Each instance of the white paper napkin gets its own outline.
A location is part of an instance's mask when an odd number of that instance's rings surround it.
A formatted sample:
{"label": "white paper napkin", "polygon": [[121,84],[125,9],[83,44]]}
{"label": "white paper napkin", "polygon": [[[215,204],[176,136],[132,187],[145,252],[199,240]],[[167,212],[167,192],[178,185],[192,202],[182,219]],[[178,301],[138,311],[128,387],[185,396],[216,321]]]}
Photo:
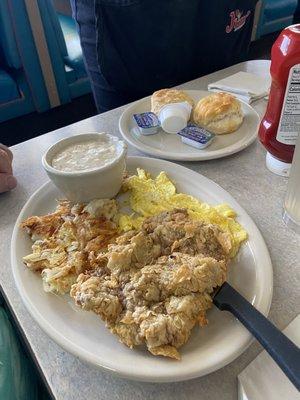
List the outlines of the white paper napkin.
{"label": "white paper napkin", "polygon": [[[269,355],[266,351],[263,351],[244,369],[238,377],[238,382],[239,386],[238,391],[238,400],[300,400],[300,394],[295,387]],[[287,336],[297,345],[300,346],[300,313],[288,326],[283,332]]]}
{"label": "white paper napkin", "polygon": [[242,71],[227,77],[216,82],[208,84],[208,90],[210,91],[217,92],[221,91],[228,92],[234,95],[249,104],[256,100],[264,97],[268,95],[270,86],[270,78],[263,78],[260,76],[250,73]]}

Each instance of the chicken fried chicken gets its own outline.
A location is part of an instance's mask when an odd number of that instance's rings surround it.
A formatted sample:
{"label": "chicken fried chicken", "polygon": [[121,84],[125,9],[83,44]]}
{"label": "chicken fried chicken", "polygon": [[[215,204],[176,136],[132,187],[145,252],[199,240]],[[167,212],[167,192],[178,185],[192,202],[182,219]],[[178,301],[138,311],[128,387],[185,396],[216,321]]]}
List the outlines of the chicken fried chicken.
{"label": "chicken fried chicken", "polygon": [[188,339],[197,321],[201,326],[206,323],[206,310],[210,308],[212,303],[211,294],[215,287],[219,286],[226,280],[226,271],[231,245],[230,238],[215,225],[190,220],[186,210],[175,209],[147,219],[139,232],[129,232],[117,238],[116,243],[108,245],[107,251],[100,253],[94,260],[95,269],[80,274],[70,293],[78,306],[85,310],[92,310],[102,318],[112,333],[116,334],[123,343],[130,347],[145,344],[150,352],[155,355],[162,355],[174,358],[180,358],[178,350]]}

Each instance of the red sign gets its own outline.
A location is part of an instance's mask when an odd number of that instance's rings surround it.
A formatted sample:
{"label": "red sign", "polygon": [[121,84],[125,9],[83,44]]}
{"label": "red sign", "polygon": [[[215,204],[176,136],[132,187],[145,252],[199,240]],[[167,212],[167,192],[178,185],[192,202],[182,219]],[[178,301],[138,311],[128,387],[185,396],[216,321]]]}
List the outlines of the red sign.
{"label": "red sign", "polygon": [[237,10],[230,12],[229,17],[230,15],[230,22],[226,27],[226,33],[230,33],[232,31],[236,31],[242,28],[245,24],[247,18],[251,13],[251,11],[249,9],[245,15],[242,15],[242,13],[244,13],[237,9]]}

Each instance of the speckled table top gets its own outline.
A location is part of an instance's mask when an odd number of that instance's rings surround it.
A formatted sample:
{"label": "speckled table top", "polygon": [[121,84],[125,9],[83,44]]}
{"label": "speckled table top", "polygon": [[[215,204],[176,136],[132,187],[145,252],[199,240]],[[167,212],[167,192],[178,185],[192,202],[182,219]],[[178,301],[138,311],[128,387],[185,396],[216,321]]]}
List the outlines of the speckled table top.
{"label": "speckled table top", "polygon": [[[0,255],[2,262],[0,273],[0,283],[7,299],[28,341],[34,356],[55,398],[60,400],[95,399],[131,399],[182,400],[186,399],[229,400],[237,398],[237,376],[261,350],[260,346],[255,342],[237,359],[229,365],[207,376],[187,382],[162,384],[142,383],[121,379],[87,365],[58,346],[42,331],[27,312],[14,284],[10,262],[10,240],[15,221],[22,207],[32,193],[48,179],[41,166],[41,155],[50,145],[61,138],[77,133],[97,131],[106,131],[118,136],[118,120],[125,106],[104,114],[90,118],[12,147],[14,155],[14,171],[19,183],[18,187],[12,192],[0,195]],[[265,151],[257,140],[251,146],[239,153],[223,159],[181,164],[198,172],[215,181],[236,198],[253,219],[262,233],[269,249],[273,264],[274,274],[274,294],[269,318],[282,330],[299,312],[300,298],[299,288],[300,284],[300,237],[287,229],[281,219],[283,197],[286,190],[287,180],[271,173],[265,168]],[[269,61],[260,60],[243,63],[181,85],[187,89],[206,89],[208,83],[225,77],[241,70],[255,73],[262,76],[268,75]],[[267,101],[261,100],[253,104],[260,115],[264,113]],[[143,154],[130,147],[129,155]]]}

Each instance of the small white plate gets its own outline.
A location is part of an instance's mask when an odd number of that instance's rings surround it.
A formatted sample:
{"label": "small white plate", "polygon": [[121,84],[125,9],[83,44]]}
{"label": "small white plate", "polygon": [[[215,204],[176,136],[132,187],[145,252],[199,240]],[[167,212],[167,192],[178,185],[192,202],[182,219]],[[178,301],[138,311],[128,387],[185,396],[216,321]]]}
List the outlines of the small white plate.
{"label": "small white plate", "polygon": [[[191,161],[197,161],[213,159],[224,157],[233,154],[242,150],[248,146],[256,139],[260,120],[259,116],[255,110],[249,105],[241,101],[244,118],[243,123],[239,129],[231,134],[223,135],[217,135],[211,145],[204,149],[200,150],[192,147],[183,143],[180,136],[176,134],[168,134],[160,130],[157,134],[151,135],[141,135],[133,119],[133,114],[145,112],[151,109],[150,97],[146,97],[130,105],[122,114],[119,121],[119,129],[124,139],[130,144],[142,152],[161,158],[172,160]],[[185,92],[191,96],[196,103],[202,98],[213,93],[199,90],[186,90]]]}
{"label": "small white plate", "polygon": [[[129,379],[157,382],[167,382],[185,380],[202,376],[223,367],[241,354],[251,342],[251,335],[230,313],[220,311],[214,307],[208,312],[209,325],[203,328],[194,328],[191,338],[180,350],[182,357],[180,362],[161,357],[155,357],[143,348],[129,349],[105,328],[104,323],[94,313],[82,311],[75,307],[72,300],[67,296],[57,296],[43,291],[40,277],[29,270],[22,264],[22,256],[31,253],[31,242],[27,234],[19,228],[20,222],[31,215],[41,215],[52,211],[56,205],[55,199],[62,197],[51,182],[47,182],[33,194],[23,208],[16,222],[12,238],[11,255],[13,275],[21,297],[32,316],[45,332],[64,349],[85,361]],[[242,247],[237,257],[230,267],[229,282],[247,298],[258,310],[267,316],[271,303],[273,283],[272,266],[266,245],[258,229],[250,217],[228,193],[214,182],[187,168],[166,161],[141,157],[129,157],[126,164],[130,174],[135,173],[137,167],[143,168],[155,176],[161,171],[165,171],[176,184],[178,191],[190,194],[210,204],[228,203],[237,212],[239,221],[248,232],[250,238]]]}

